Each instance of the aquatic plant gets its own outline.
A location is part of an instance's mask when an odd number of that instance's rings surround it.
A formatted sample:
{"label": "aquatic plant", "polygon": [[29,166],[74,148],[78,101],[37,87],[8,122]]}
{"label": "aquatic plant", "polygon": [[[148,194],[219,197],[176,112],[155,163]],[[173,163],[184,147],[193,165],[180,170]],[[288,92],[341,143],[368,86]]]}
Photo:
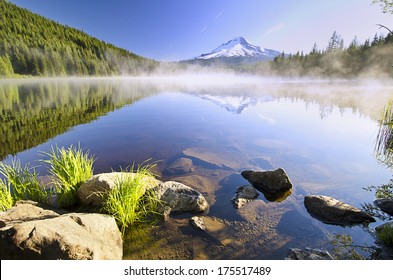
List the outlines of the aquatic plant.
{"label": "aquatic plant", "polygon": [[393,199],[393,179],[390,179],[389,183],[380,185],[381,186],[371,186],[363,188],[365,190],[370,191],[374,191],[375,193],[375,198],[378,199],[389,198]]}
{"label": "aquatic plant", "polygon": [[393,226],[386,225],[377,230],[376,232],[377,238],[381,241],[386,245],[390,247],[393,247]]}
{"label": "aquatic plant", "polygon": [[379,122],[379,130],[376,141],[375,150],[378,159],[389,167],[393,167],[393,100],[392,98],[383,110],[381,118]]}
{"label": "aquatic plant", "polygon": [[69,148],[57,148],[52,147],[50,151],[43,153],[50,158],[42,161],[49,164],[49,172],[52,178],[52,182],[54,186],[57,197],[58,206],[66,208],[75,205],[77,202],[77,191],[81,184],[91,177],[93,174],[93,164],[95,160],[94,156],[90,155],[88,151],[84,152],[78,144],[77,148],[71,145]]}
{"label": "aquatic plant", "polygon": [[[390,179],[389,183],[380,185],[381,186],[372,186],[364,187],[363,189],[367,191],[373,191],[375,194],[375,198],[378,199],[388,198],[393,199],[393,179]],[[374,204],[366,202],[361,204],[363,210],[367,213],[383,221],[384,220],[392,220],[393,218],[391,215],[387,214]]]}
{"label": "aquatic plant", "polygon": [[135,170],[133,165],[130,169],[122,170],[122,175],[115,183],[115,187],[105,194],[105,199],[103,205],[102,210],[107,213],[114,216],[120,228],[123,235],[128,227],[137,222],[145,222],[150,215],[157,214],[156,209],[159,202],[151,186],[156,180],[154,175],[151,170],[156,165],[141,164]]}
{"label": "aquatic plant", "polygon": [[364,245],[356,245],[353,241],[352,236],[345,234],[336,234],[330,236],[330,242],[332,246],[333,258],[340,260],[351,260],[380,259],[381,252],[380,248],[374,246],[370,246],[366,244]]}
{"label": "aquatic plant", "polygon": [[22,166],[20,160],[14,160],[9,164],[4,164],[2,161],[0,164],[0,174],[5,177],[2,183],[7,191],[11,196],[14,201],[23,200],[27,199],[36,201],[38,202],[47,203],[49,194],[40,184],[37,178],[37,174],[34,168],[29,167],[29,165]]}

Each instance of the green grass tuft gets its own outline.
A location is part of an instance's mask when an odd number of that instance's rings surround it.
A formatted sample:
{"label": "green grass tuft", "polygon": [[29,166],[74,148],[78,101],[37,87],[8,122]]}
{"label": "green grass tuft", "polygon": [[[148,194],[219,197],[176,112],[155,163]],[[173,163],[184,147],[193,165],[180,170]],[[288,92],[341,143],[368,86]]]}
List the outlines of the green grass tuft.
{"label": "green grass tuft", "polygon": [[79,146],[76,148],[71,145],[68,149],[61,147],[51,148],[50,152],[44,153],[49,159],[43,161],[50,165],[49,172],[52,177],[52,182],[54,186],[58,201],[58,206],[66,208],[75,205],[77,202],[77,191],[81,184],[91,177],[93,174],[93,170],[94,156],[90,155],[88,151],[84,152]]}
{"label": "green grass tuft", "polygon": [[0,211],[5,211],[7,210],[13,206],[13,198],[12,198],[10,190],[7,187],[3,180],[0,179]]}
{"label": "green grass tuft", "polygon": [[4,176],[4,181],[2,181],[3,188],[10,194],[14,201],[27,199],[32,200],[43,203],[47,203],[49,194],[45,189],[41,187],[39,182],[37,178],[37,174],[34,168],[30,168],[28,164],[24,166],[22,166],[19,160],[13,160],[11,164],[9,165],[0,162],[0,174]]}
{"label": "green grass tuft", "polygon": [[385,244],[390,247],[393,247],[393,226],[386,225],[379,230],[377,231],[377,235],[378,239],[382,241]]}
{"label": "green grass tuft", "polygon": [[114,216],[120,228],[123,235],[128,227],[137,222],[143,222],[147,221],[147,217],[153,214],[156,214],[156,209],[159,202],[154,192],[149,188],[156,180],[151,170],[156,165],[140,165],[135,171],[133,165],[129,170],[121,171],[125,174],[116,182],[116,186],[109,193],[105,194],[105,199],[102,210],[107,213]]}

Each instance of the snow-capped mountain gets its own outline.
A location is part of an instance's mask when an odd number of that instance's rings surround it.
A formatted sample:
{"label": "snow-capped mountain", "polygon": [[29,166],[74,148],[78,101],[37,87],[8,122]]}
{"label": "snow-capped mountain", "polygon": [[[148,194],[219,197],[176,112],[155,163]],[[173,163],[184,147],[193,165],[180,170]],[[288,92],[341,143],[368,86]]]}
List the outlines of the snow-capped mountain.
{"label": "snow-capped mountain", "polygon": [[280,54],[280,52],[268,49],[265,49],[258,46],[253,45],[246,40],[242,37],[237,37],[233,39],[215,49],[209,53],[200,55],[195,59],[207,59],[223,57],[260,57],[264,58],[267,57],[271,57],[272,59],[276,56]]}
{"label": "snow-capped mountain", "polygon": [[194,58],[194,60],[204,61],[213,60],[224,61],[226,60],[230,62],[236,61],[248,63],[252,62],[272,60],[277,56],[281,54],[281,52],[275,50],[267,49],[252,44],[242,37],[237,37],[223,44],[209,53],[203,54]]}

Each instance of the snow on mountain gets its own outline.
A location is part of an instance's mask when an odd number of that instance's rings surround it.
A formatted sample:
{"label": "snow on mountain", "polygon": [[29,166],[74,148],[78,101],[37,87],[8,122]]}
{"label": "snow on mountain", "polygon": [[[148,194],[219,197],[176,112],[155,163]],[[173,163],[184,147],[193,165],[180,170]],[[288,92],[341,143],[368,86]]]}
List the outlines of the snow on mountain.
{"label": "snow on mountain", "polygon": [[278,55],[282,54],[278,51],[262,48],[258,46],[253,45],[246,40],[242,37],[237,37],[233,39],[215,49],[211,52],[206,54],[202,54],[194,59],[205,60],[221,58],[254,58],[260,60],[271,60]]}

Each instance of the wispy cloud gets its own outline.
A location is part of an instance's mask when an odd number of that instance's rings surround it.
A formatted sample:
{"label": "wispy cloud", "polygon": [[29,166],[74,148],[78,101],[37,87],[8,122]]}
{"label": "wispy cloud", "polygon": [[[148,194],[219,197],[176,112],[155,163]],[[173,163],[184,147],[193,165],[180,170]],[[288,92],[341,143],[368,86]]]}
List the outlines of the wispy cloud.
{"label": "wispy cloud", "polygon": [[216,15],[215,19],[218,19],[224,12],[225,11],[221,11]]}
{"label": "wispy cloud", "polygon": [[285,24],[284,23],[280,23],[276,25],[267,30],[264,34],[264,36],[267,36],[274,33],[279,31],[285,27]]}
{"label": "wispy cloud", "polygon": [[[214,21],[218,20],[223,14],[224,12],[223,10],[221,11],[215,16]],[[202,34],[208,27],[208,25],[204,26],[200,31],[199,34]]]}
{"label": "wispy cloud", "polygon": [[199,34],[201,34],[206,30],[208,26],[207,25],[205,26],[200,30]]}

